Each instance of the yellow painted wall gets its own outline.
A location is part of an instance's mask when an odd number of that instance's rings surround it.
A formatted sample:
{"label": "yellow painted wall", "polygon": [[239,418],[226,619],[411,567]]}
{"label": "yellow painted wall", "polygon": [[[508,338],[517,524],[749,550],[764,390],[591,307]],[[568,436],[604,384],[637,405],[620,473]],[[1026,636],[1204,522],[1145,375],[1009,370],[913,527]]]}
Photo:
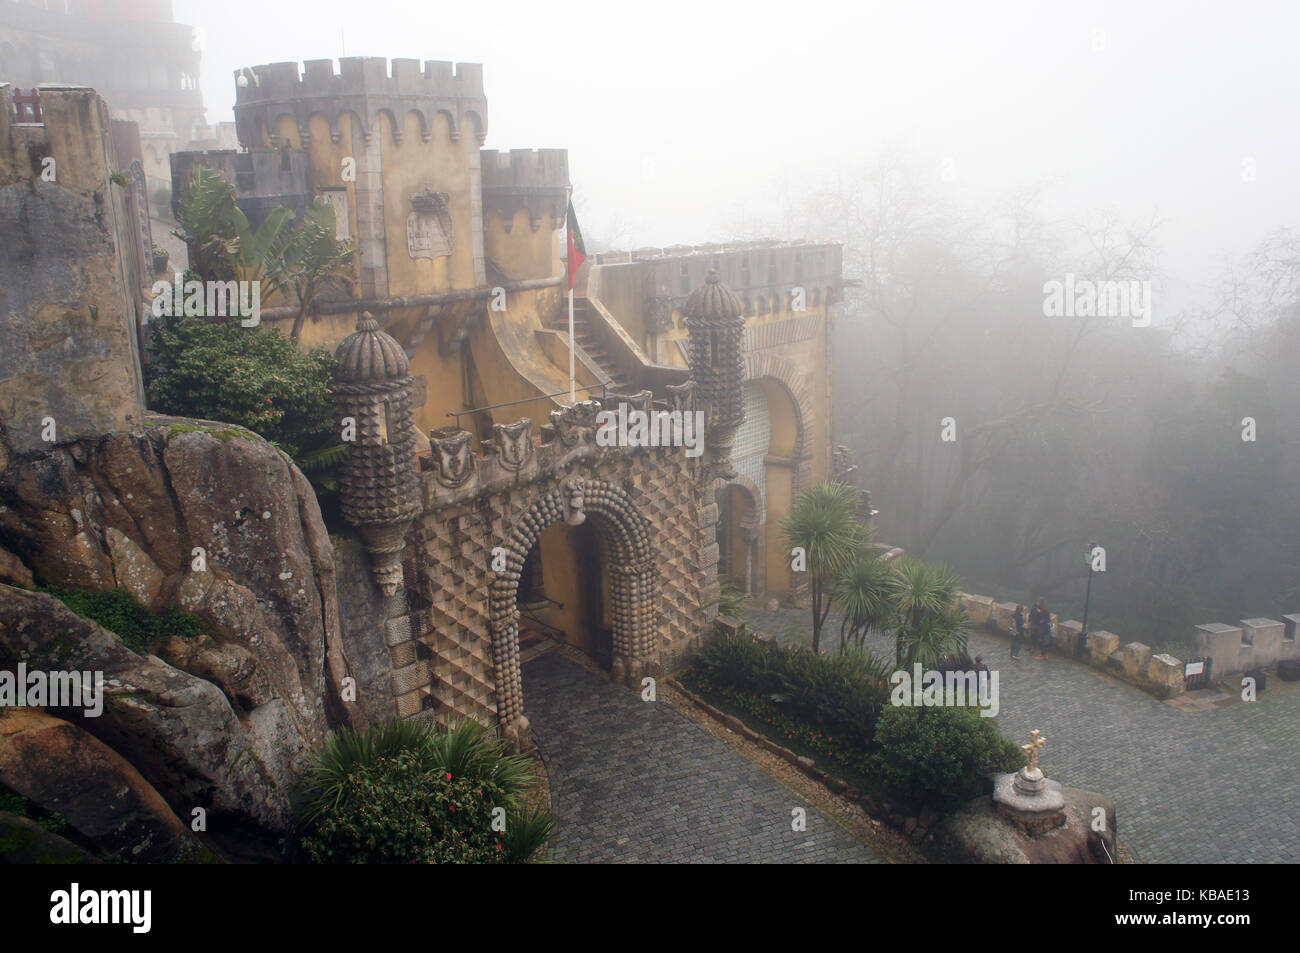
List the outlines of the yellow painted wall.
{"label": "yellow painted wall", "polygon": [[[471,202],[471,163],[477,160],[479,147],[476,136],[464,135],[457,141],[451,141],[449,119],[441,112],[435,115],[430,142],[423,141],[418,114],[411,112],[397,120],[404,130],[400,145],[392,137],[393,121],[386,112],[379,115],[373,135],[381,136],[380,144],[389,292],[392,296],[474,288],[474,225]],[[407,221],[413,196],[426,190],[448,193],[452,224],[452,255],[435,259],[411,258],[407,251]]]}
{"label": "yellow painted wall", "polygon": [[575,528],[562,522],[553,523],[540,536],[537,544],[540,548],[544,589],[548,598],[560,603],[562,607],[551,606],[535,613],[537,618],[565,632],[564,641],[591,655],[596,655],[596,640],[601,637],[595,630],[593,622],[607,628],[611,626],[611,603],[607,574],[601,571],[602,561],[595,523],[589,521]]}
{"label": "yellow painted wall", "polygon": [[767,588],[773,595],[784,595],[790,590],[790,545],[781,532],[782,521],[790,514],[793,501],[794,473],[793,459],[798,436],[796,407],[784,386],[774,380],[763,378],[758,383],[768,404],[771,427],[771,436],[765,470],[765,484],[766,508],[765,527],[767,563]]}
{"label": "yellow painted wall", "polygon": [[560,254],[559,235],[564,223],[548,214],[544,216],[537,231],[532,230],[530,213],[521,207],[514,214],[511,230],[507,232],[500,214],[495,210],[488,210],[485,219],[484,244],[486,258],[498,267],[509,280],[518,280],[552,277],[563,274],[564,268]]}

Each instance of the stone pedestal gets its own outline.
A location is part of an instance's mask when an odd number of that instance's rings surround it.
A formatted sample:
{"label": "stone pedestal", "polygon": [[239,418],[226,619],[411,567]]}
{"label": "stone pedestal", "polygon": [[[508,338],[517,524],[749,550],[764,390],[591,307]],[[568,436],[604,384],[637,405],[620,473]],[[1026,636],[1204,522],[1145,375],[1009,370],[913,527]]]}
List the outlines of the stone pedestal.
{"label": "stone pedestal", "polygon": [[993,800],[998,814],[1014,824],[1030,836],[1037,836],[1065,824],[1065,799],[1061,783],[1045,778],[1039,769],[1023,769],[1015,774],[1000,774],[995,777]]}

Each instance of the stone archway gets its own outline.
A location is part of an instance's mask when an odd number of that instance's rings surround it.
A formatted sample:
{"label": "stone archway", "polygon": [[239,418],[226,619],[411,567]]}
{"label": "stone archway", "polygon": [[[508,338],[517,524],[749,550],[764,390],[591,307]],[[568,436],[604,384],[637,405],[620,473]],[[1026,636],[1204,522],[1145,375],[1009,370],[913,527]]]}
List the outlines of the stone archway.
{"label": "stone archway", "polygon": [[762,495],[757,485],[747,477],[739,474],[727,483],[719,481],[715,489],[715,497],[719,505],[717,536],[720,551],[719,577],[725,573],[744,595],[749,596],[766,590],[763,537],[765,515]]}
{"label": "stone archway", "polygon": [[636,686],[644,675],[657,673],[659,642],[656,629],[659,588],[658,572],[650,542],[650,525],[621,487],[608,481],[571,477],[520,512],[505,539],[506,567],[490,585],[490,629],[499,721],[505,739],[517,749],[525,744],[529,728],[524,711],[519,655],[519,618],[517,593],[526,556],[546,528],[560,519],[577,526],[591,516],[609,555],[609,564],[601,568],[610,574],[613,645],[612,671],[617,681]]}
{"label": "stone archway", "polygon": [[794,468],[794,489],[796,493],[811,484],[811,456],[808,431],[813,404],[807,380],[789,360],[774,354],[761,352],[748,355],[746,359],[746,381],[756,383],[769,380],[781,388],[792,404],[795,413],[793,446],[791,451]]}

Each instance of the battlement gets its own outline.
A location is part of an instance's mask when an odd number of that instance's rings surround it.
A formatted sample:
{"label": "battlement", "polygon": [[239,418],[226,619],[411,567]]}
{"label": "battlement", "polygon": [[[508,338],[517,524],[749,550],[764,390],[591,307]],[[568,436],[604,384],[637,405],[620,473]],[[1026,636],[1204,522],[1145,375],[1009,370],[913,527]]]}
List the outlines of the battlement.
{"label": "battlement", "polygon": [[490,149],[480,150],[483,187],[559,187],[567,189],[570,183],[566,149],[513,149],[506,152]]}
{"label": "battlement", "polygon": [[520,208],[528,209],[533,230],[540,228],[546,214],[550,214],[557,228],[562,223],[566,212],[569,184],[568,155],[565,149],[517,149],[506,152],[495,150],[480,150],[480,166],[485,213],[489,208],[499,213],[509,233],[515,213]]}
{"label": "battlement", "polygon": [[724,281],[746,300],[748,306],[752,299],[763,304],[753,304],[758,314],[776,309],[781,298],[796,286],[812,289],[825,289],[828,301],[837,301],[843,292],[842,247],[838,242],[766,241],[751,242],[645,247],[631,251],[614,251],[598,254],[594,264],[600,268],[649,270],[653,297],[677,302],[705,282],[710,271],[716,270]]}
{"label": "battlement", "polygon": [[263,128],[275,147],[280,117],[294,116],[305,142],[309,140],[308,118],[318,112],[329,118],[333,141],[339,141],[341,118],[348,113],[355,114],[361,123],[366,141],[371,139],[379,113],[388,112],[399,144],[405,115],[413,111],[420,116],[422,137],[430,140],[435,114],[445,113],[451,127],[453,141],[460,138],[465,120],[470,119],[480,143],[487,137],[487,107],[481,64],[409,59],[374,57],[346,57],[339,59],[337,73],[333,60],[307,60],[300,66],[295,62],[265,64],[235,71],[236,99],[234,109],[238,136],[245,149],[261,148]]}

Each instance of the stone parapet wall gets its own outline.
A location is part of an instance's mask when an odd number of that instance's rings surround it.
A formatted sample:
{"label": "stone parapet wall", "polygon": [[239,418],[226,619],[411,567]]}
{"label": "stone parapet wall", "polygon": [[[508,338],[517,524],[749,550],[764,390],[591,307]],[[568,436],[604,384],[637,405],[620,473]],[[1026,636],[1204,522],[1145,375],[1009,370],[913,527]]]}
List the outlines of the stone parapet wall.
{"label": "stone parapet wall", "polygon": [[[1055,625],[1053,648],[1062,655],[1075,659],[1126,681],[1160,698],[1172,697],[1185,692],[1184,661],[1167,654],[1156,653],[1144,643],[1132,642],[1122,645],[1119,635],[1102,630],[1089,632],[1086,649],[1080,655],[1080,643],[1083,637],[1083,625],[1075,620],[1062,620],[1053,612],[1050,619]],[[1013,629],[1013,620],[1016,602],[995,602],[992,597],[960,593],[959,604],[967,613],[974,625],[984,627],[989,631],[1009,638]],[[1026,652],[1032,647],[1026,631]]]}
{"label": "stone parapet wall", "polygon": [[1195,636],[1198,655],[1211,659],[1215,676],[1231,675],[1264,670],[1280,661],[1300,660],[1300,643],[1297,639],[1297,625],[1300,615],[1283,615],[1281,621],[1265,618],[1244,619],[1236,626],[1219,623],[1212,623],[1195,626]]}
{"label": "stone parapet wall", "polygon": [[[1284,615],[1281,621],[1265,618],[1245,619],[1237,626],[1213,623],[1196,626],[1196,656],[1210,659],[1212,678],[1264,670],[1280,661],[1300,659],[1300,641],[1296,640],[1300,615]],[[1134,641],[1122,644],[1119,635],[1102,630],[1089,633],[1087,650],[1080,660],[1124,679],[1160,697],[1169,697],[1185,691],[1184,662],[1168,654],[1156,653],[1146,644]],[[974,624],[1004,635],[1010,635],[1016,603],[996,603],[991,597],[962,593],[959,602]],[[1059,621],[1056,614],[1051,615],[1057,629],[1053,646],[1062,654],[1076,659],[1083,626],[1075,620]]]}

